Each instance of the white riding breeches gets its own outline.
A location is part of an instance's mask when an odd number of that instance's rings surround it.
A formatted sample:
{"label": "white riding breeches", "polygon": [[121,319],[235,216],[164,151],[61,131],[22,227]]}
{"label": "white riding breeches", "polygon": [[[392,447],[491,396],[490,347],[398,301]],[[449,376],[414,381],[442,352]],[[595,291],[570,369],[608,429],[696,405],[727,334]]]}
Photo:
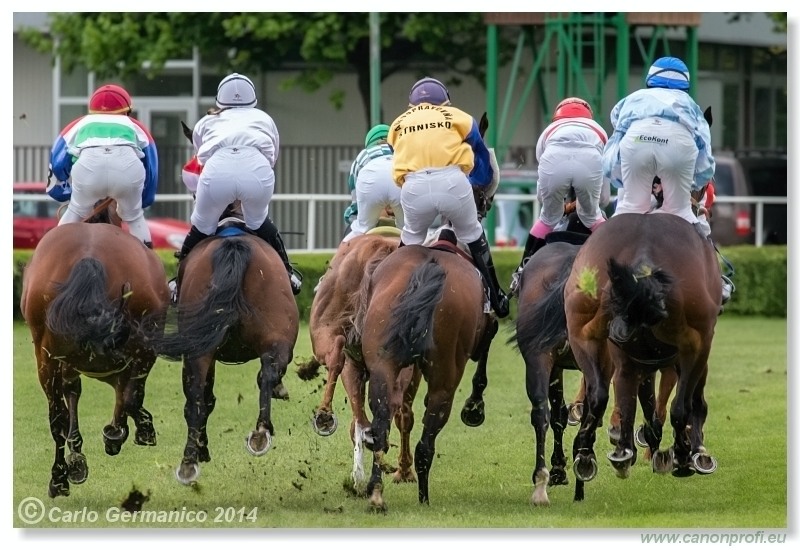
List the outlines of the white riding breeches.
{"label": "white riding breeches", "polygon": [[658,118],[651,118],[634,122],[620,142],[621,171],[625,192],[617,204],[615,214],[628,213],[645,213],[650,210],[653,179],[657,175],[661,180],[663,195],[663,205],[655,212],[674,214],[692,223],[698,221],[691,208],[691,193],[694,183],[694,174],[698,151],[690,131],[680,123]]}
{"label": "white riding breeches", "polygon": [[405,219],[401,238],[403,243],[408,245],[424,243],[429,228],[438,214],[450,222],[458,240],[467,243],[477,241],[483,233],[483,228],[479,221],[471,184],[465,174],[456,166],[426,169],[407,174],[401,192],[401,204]]}
{"label": "white riding breeches", "polygon": [[257,148],[247,147],[226,147],[216,151],[204,166],[198,181],[195,206],[191,218],[191,223],[201,232],[207,235],[215,234],[220,217],[227,206],[236,200],[240,200],[245,224],[249,229],[257,230],[267,218],[269,205],[274,192],[275,178],[274,172],[266,157]]}
{"label": "white riding breeches", "polygon": [[135,149],[129,146],[110,146],[83,148],[71,171],[70,175],[72,192],[68,208],[59,221],[59,225],[80,222],[90,214],[97,201],[110,197],[116,200],[118,216],[127,223],[131,234],[143,242],[151,241],[151,235],[143,214],[142,195],[146,173],[144,166]]}
{"label": "white riding breeches", "polygon": [[596,147],[562,146],[555,142],[547,146],[539,161],[538,174],[537,195],[542,206],[539,218],[546,226],[553,227],[561,220],[564,214],[564,202],[571,186],[575,191],[577,204],[576,211],[581,223],[588,229],[604,219],[600,206],[600,198],[603,185],[602,156]]}
{"label": "white riding breeches", "polygon": [[393,180],[392,169],[393,160],[391,156],[381,156],[372,160],[359,170],[355,186],[356,199],[358,208],[357,218],[351,223],[351,231],[343,239],[343,243],[363,234],[376,227],[382,214],[387,207],[391,208],[394,214],[396,227],[402,228],[404,224],[404,218],[401,203],[401,190]]}

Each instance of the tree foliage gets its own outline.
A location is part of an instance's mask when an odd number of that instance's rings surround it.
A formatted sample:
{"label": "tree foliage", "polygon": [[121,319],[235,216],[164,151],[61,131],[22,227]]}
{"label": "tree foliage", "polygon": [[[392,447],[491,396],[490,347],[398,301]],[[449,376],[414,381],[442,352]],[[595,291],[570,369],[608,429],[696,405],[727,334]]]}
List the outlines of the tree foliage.
{"label": "tree foliage", "polygon": [[[68,72],[82,64],[101,78],[124,77],[141,74],[145,61],[148,76],[155,77],[169,59],[190,57],[193,47],[197,48],[203,60],[223,72],[233,70],[240,72],[296,68],[296,76],[285,78],[281,86],[313,92],[330,82],[334,74],[344,71],[355,72],[365,110],[369,113],[370,67],[370,30],[368,13],[82,13],[51,13],[49,33],[33,30],[25,31],[22,36],[34,48],[60,57],[63,67]],[[380,18],[381,74],[383,79],[401,70],[415,69],[421,77],[424,72],[447,69],[454,72],[456,81],[468,76],[484,83],[486,52],[486,27],[480,13],[381,13]],[[345,96],[343,90],[334,90],[328,98],[339,109]]]}

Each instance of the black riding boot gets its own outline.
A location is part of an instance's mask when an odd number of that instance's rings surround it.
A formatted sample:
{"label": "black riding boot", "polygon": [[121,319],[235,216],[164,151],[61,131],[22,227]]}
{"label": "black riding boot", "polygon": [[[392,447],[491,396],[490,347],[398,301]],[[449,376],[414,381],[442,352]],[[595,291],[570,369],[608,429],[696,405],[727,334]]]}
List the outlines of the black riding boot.
{"label": "black riding boot", "polygon": [[512,275],[511,284],[509,290],[509,294],[513,296],[517,294],[519,287],[520,278],[525,265],[532,255],[546,244],[546,240],[543,238],[539,238],[529,234],[525,246],[523,256],[518,267]]}
{"label": "black riding boot", "polygon": [[201,232],[193,225],[192,225],[189,232],[185,238],[181,250],[175,255],[179,262],[184,259],[197,244],[209,236]]}
{"label": "black riding boot", "polygon": [[268,243],[277,251],[283,262],[289,276],[293,294],[296,295],[300,293],[303,275],[291,265],[284,244],[280,235],[278,229],[268,216],[256,232],[257,235]]}
{"label": "black riding boot", "polygon": [[472,255],[475,264],[485,280],[489,289],[489,295],[491,304],[498,318],[503,318],[508,316],[509,312],[509,302],[507,297],[500,287],[493,264],[490,248],[484,233],[479,239],[467,244]]}
{"label": "black riding boot", "polygon": [[152,241],[146,241],[143,243],[145,247],[150,249],[152,250],[154,249]]}

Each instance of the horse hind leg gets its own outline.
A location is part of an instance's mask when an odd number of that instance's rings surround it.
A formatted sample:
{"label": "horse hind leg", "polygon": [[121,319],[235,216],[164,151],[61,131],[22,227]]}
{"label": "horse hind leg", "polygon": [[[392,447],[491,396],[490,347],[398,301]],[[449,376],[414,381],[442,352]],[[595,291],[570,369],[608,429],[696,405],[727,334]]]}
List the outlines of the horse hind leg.
{"label": "horse hind leg", "polygon": [[706,475],[715,472],[717,468],[717,460],[708,453],[704,445],[704,425],[707,417],[708,407],[704,397],[705,373],[697,386],[693,395],[691,421],[691,427],[689,435],[692,448],[691,464],[693,469],[699,474]]}
{"label": "horse hind leg", "polygon": [[61,374],[63,366],[41,356],[47,353],[37,346],[38,377],[48,401],[50,432],[55,444],[55,452],[54,461],[51,468],[51,476],[48,488],[48,495],[52,498],[59,496],[69,496],[70,492],[68,474],[68,467],[65,456],[66,435],[69,429],[68,421],[69,412],[64,400],[63,388]]}
{"label": "horse hind leg", "polygon": [[410,376],[410,380],[403,380],[400,385],[405,388],[402,405],[395,417],[395,422],[399,430],[401,439],[399,460],[397,469],[393,474],[394,483],[413,483],[417,481],[414,471],[412,470],[413,460],[410,449],[410,437],[415,421],[413,409],[413,404],[421,378],[421,371],[415,367],[407,367],[401,374],[401,380]]}
{"label": "horse hind leg", "polygon": [[[175,472],[176,478],[181,484],[190,485],[196,481],[200,474],[199,462],[203,461],[208,462],[210,458],[206,433],[206,428],[209,415],[213,407],[214,360],[210,356],[201,358],[184,359],[182,375],[183,392],[185,397],[184,416],[187,427],[187,437],[182,460]],[[212,398],[209,406],[209,394]]]}
{"label": "horse hind leg", "polygon": [[134,421],[135,429],[134,444],[144,446],[155,446],[157,442],[157,436],[154,425],[152,414],[143,406],[145,395],[145,385],[147,376],[152,367],[152,363],[145,366],[144,372],[137,372],[129,379],[125,392],[125,399],[126,407]]}
{"label": "horse hind leg", "polygon": [[487,328],[479,347],[481,351],[479,355],[475,373],[472,379],[472,393],[467,399],[461,411],[461,419],[464,424],[471,427],[476,427],[482,425],[485,420],[485,406],[483,398],[483,394],[488,384],[487,373],[486,369],[488,360],[489,350],[492,341],[498,330],[499,326],[496,319],[492,319],[492,321]]}
{"label": "horse hind leg", "polygon": [[334,433],[338,426],[338,420],[332,408],[333,399],[337,382],[345,367],[345,360],[344,351],[345,339],[341,334],[334,339],[332,349],[326,354],[325,359],[328,374],[324,388],[322,399],[312,419],[312,427],[317,434],[323,436],[328,436]]}
{"label": "horse hind leg", "polygon": [[111,423],[103,427],[103,436],[105,451],[109,456],[116,456],[121,450],[122,446],[127,439],[129,434],[127,419],[128,415],[125,400],[125,392],[130,376],[130,371],[126,370],[116,377],[108,379],[108,383],[114,387],[116,397],[113,415]]}
{"label": "horse hind leg", "polygon": [[553,432],[553,451],[551,457],[551,465],[549,486],[568,485],[568,481],[566,469],[567,462],[563,446],[563,437],[565,429],[568,424],[568,410],[563,397],[563,369],[554,369],[551,375],[549,390],[550,412],[550,427]]}
{"label": "horse hind leg", "polygon": [[257,378],[257,384],[259,388],[259,413],[255,429],[246,438],[245,445],[248,452],[254,456],[262,456],[268,452],[272,444],[272,438],[275,432],[271,417],[271,403],[273,390],[281,381],[290,359],[290,351],[284,346],[278,346],[261,355],[261,366]]}
{"label": "horse hind leg", "polygon": [[69,430],[66,441],[70,454],[66,456],[66,462],[68,470],[68,478],[70,482],[77,485],[85,482],[88,477],[88,466],[86,458],[82,451],[83,439],[79,429],[78,410],[78,405],[82,389],[80,376],[76,376],[68,380],[64,380],[64,393],[67,405],[69,417]]}

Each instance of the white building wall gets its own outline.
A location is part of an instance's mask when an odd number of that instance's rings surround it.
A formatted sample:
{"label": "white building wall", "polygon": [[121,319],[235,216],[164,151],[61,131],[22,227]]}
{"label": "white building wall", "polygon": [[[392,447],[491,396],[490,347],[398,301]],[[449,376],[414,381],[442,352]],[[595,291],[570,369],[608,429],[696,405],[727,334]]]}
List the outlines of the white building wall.
{"label": "white building wall", "polygon": [[53,113],[53,76],[50,58],[37,52],[26,45],[15,35],[13,39],[13,142],[14,146],[27,145],[50,145],[55,136],[51,136]]}

